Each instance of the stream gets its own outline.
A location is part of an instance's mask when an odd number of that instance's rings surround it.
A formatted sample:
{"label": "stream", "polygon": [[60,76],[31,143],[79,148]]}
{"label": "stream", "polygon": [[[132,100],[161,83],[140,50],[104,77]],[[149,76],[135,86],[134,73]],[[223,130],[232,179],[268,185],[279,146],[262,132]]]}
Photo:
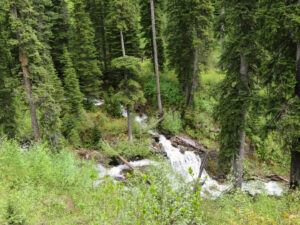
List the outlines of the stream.
{"label": "stream", "polygon": [[[159,142],[166,153],[169,162],[174,172],[182,176],[186,183],[192,182],[198,178],[200,166],[201,166],[201,157],[192,151],[186,151],[182,153],[179,148],[173,146],[170,140],[167,139],[164,135],[155,133],[155,132],[150,130],[149,132],[153,135],[159,136]],[[242,191],[250,193],[252,195],[263,193],[274,196],[281,196],[285,189],[281,183],[273,181],[265,182],[258,180],[246,182],[242,183]],[[209,176],[207,172],[204,170],[199,181],[203,184],[201,191],[201,196],[206,197],[211,196],[213,199],[221,196],[223,192],[232,188],[232,186],[227,184],[220,184]],[[127,165],[121,165],[110,168],[106,168],[99,164],[98,163],[97,168],[99,172],[99,181],[96,183],[101,183],[106,175],[110,176],[118,180],[125,179],[124,171],[130,170]],[[135,167],[143,167],[152,165],[154,166],[160,163],[146,159],[129,162]],[[140,124],[141,128],[145,128],[148,117],[145,115],[140,116],[136,116],[135,121]],[[123,117],[127,117],[127,113],[123,106],[121,108]],[[95,104],[101,105],[104,103],[98,100]]]}

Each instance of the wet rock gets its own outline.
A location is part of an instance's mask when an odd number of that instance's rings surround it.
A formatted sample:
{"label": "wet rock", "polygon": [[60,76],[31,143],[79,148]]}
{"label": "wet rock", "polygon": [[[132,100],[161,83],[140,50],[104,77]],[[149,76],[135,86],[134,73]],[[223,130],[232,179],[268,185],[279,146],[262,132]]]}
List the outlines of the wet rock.
{"label": "wet rock", "polygon": [[190,150],[195,150],[203,152],[206,152],[207,150],[207,148],[203,145],[199,144],[198,142],[194,140],[189,137],[185,136],[175,136],[170,139],[171,142],[174,147],[181,146],[182,146],[192,149]]}

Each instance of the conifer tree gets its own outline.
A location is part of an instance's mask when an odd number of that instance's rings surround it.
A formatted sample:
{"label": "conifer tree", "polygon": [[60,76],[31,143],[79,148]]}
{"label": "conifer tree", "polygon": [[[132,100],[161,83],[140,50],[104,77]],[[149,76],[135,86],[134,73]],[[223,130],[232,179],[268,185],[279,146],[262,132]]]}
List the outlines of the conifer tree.
{"label": "conifer tree", "polygon": [[19,57],[30,108],[32,124],[35,137],[35,142],[39,140],[41,136],[48,141],[53,146],[59,146],[61,141],[60,128],[60,105],[62,98],[62,92],[61,85],[56,75],[53,65],[49,50],[48,40],[49,30],[47,26],[44,26],[47,22],[46,18],[42,17],[43,11],[50,3],[46,1],[44,2],[33,2],[29,0],[20,2],[14,1],[10,2],[11,14],[11,29],[17,35],[19,50]]}
{"label": "conifer tree", "polygon": [[49,42],[51,47],[51,53],[53,60],[54,65],[60,79],[63,81],[63,74],[64,66],[62,63],[62,57],[64,54],[64,46],[69,47],[70,40],[74,37],[72,31],[71,16],[69,11],[72,7],[71,2],[63,0],[52,0],[53,4],[51,8],[52,12],[52,24],[51,29],[52,35]]}
{"label": "conifer tree", "polygon": [[248,110],[251,104],[250,97],[253,93],[253,80],[256,73],[255,68],[256,58],[257,60],[255,37],[256,33],[255,20],[255,12],[257,4],[257,0],[249,1],[223,1],[223,4],[226,9],[225,15],[226,27],[226,32],[228,39],[224,53],[222,57],[222,63],[225,67],[226,77],[223,82],[221,89],[222,91],[219,108],[218,107],[219,123],[221,128],[220,139],[220,150],[219,159],[222,165],[233,163],[235,179],[235,187],[242,187],[243,165],[245,146],[245,142],[247,123],[247,116]]}
{"label": "conifer tree", "polygon": [[83,96],[81,95],[78,79],[75,70],[72,63],[71,57],[67,48],[64,46],[64,51],[62,63],[64,66],[63,74],[64,76],[64,86],[66,102],[66,111],[64,115],[63,122],[63,127],[64,133],[68,138],[71,143],[75,145],[79,145],[80,138],[78,132],[79,127],[81,123],[83,110],[82,105]]}
{"label": "conifer tree", "polygon": [[[140,18],[141,29],[142,39],[143,37],[145,41],[145,45],[143,49],[145,56],[151,59],[153,59],[153,63],[154,63],[153,40],[152,29],[151,18],[151,14],[150,1],[140,0],[140,4],[141,20]],[[165,4],[165,0],[154,0],[155,21],[157,48],[158,56],[158,60],[160,69],[163,69],[165,62],[166,62],[164,45],[163,40],[163,16]]]}
{"label": "conifer tree", "polygon": [[11,33],[9,29],[9,20],[5,11],[9,11],[8,6],[5,2],[2,6],[2,10],[0,10],[0,75],[0,120],[0,140],[2,135],[6,135],[11,138],[14,137],[16,126],[14,119],[15,114],[15,110],[13,94],[13,86],[15,82],[15,79],[13,79],[12,71],[15,63],[15,59],[11,53],[12,47],[8,42],[11,37]]}
{"label": "conifer tree", "polygon": [[194,1],[172,0],[168,2],[168,24],[167,31],[169,35],[168,38],[168,53],[170,61],[170,66],[174,67],[177,72],[182,91],[186,93],[186,106],[189,107],[193,99],[193,94],[198,84],[199,69],[203,70],[207,60],[212,40],[212,33],[213,7],[210,0]]}
{"label": "conifer tree", "polygon": [[92,25],[88,12],[86,10],[86,6],[84,1],[78,0],[74,0],[74,8],[72,14],[72,19],[74,20],[73,29],[73,37],[70,43],[72,57],[77,74],[79,78],[80,86],[81,91],[88,100],[97,97],[99,94],[101,82],[101,78],[102,74],[99,61],[97,60],[96,49],[94,43],[95,32]]}
{"label": "conifer tree", "polygon": [[95,32],[95,46],[97,50],[97,55],[99,61],[102,62],[102,65],[104,77],[108,67],[108,47],[107,38],[108,40],[107,30],[108,28],[106,27],[107,23],[107,18],[109,7],[109,1],[103,0],[88,0],[87,3],[87,9],[90,15],[91,21],[92,21]]}
{"label": "conifer tree", "polygon": [[[136,24],[137,18],[136,5],[131,2],[131,0],[113,0],[111,5],[112,9],[110,16],[111,22],[116,25],[116,27],[119,31],[120,37],[119,35],[120,41],[120,48],[122,52],[122,57],[116,58],[113,62],[113,67],[119,69],[123,69],[124,75],[124,79],[119,83],[123,84],[119,87],[125,87],[125,91],[127,94],[127,98],[129,95],[131,86],[136,86],[137,83],[132,81],[130,76],[129,69],[133,67],[137,63],[131,63],[136,61],[126,55],[126,48],[125,44],[124,33],[131,32],[131,28]],[[126,105],[127,114],[128,128],[128,137],[129,141],[132,141],[132,135],[131,112],[131,106],[130,101],[125,101]]]}
{"label": "conifer tree", "polygon": [[262,26],[261,30],[265,31],[260,34],[259,38],[261,45],[266,53],[261,70],[262,76],[262,80],[266,86],[268,97],[268,102],[267,106],[269,114],[273,117],[268,124],[268,128],[279,128],[285,144],[285,148],[291,150],[290,188],[296,188],[300,183],[300,123],[300,84],[299,65],[300,51],[299,47],[300,39],[300,1],[285,1],[275,0],[273,1],[260,1],[260,10],[258,14],[258,18]]}

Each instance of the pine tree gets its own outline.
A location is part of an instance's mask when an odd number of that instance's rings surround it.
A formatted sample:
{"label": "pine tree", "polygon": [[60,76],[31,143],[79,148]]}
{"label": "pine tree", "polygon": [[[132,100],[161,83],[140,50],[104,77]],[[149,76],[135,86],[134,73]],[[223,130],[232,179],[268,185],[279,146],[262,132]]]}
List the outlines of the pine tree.
{"label": "pine tree", "polygon": [[73,145],[79,145],[80,138],[78,133],[79,127],[81,123],[83,110],[82,103],[83,97],[80,91],[79,82],[74,68],[72,62],[68,49],[64,46],[64,51],[62,63],[64,66],[63,74],[64,76],[64,84],[66,107],[65,113],[63,119],[63,127],[64,133],[68,138]]}
{"label": "pine tree", "polygon": [[219,159],[222,165],[229,165],[233,160],[233,166],[235,178],[235,187],[241,187],[243,177],[243,164],[245,148],[245,141],[247,125],[247,116],[251,103],[250,98],[254,96],[253,85],[253,79],[256,74],[255,67],[257,57],[256,53],[257,47],[255,41],[256,33],[255,20],[255,16],[257,1],[253,0],[245,2],[235,1],[222,1],[226,9],[225,15],[226,27],[226,32],[228,39],[224,53],[222,56],[222,63],[225,67],[226,77],[223,82],[221,89],[222,93],[218,110],[219,122],[221,128],[220,139],[220,150]]}
{"label": "pine tree", "polygon": [[[129,100],[129,96],[131,87],[137,87],[137,83],[132,80],[130,76],[130,71],[136,64],[136,58],[127,56],[126,53],[126,48],[124,36],[124,33],[128,33],[131,32],[131,28],[135,26],[137,21],[136,5],[131,2],[131,0],[113,0],[111,7],[111,13],[110,15],[111,23],[116,25],[116,27],[119,31],[120,37],[119,35],[120,41],[120,48],[122,53],[122,57],[116,58],[112,63],[114,68],[123,70],[124,74],[124,79],[120,83],[120,88],[125,87],[125,95]],[[128,137],[129,141],[132,141],[132,135],[131,112],[131,101],[124,101],[126,104],[127,113],[128,131]]]}
{"label": "pine tree", "polygon": [[6,12],[9,11],[8,5],[4,3],[2,6],[2,10],[0,10],[0,75],[1,73],[0,80],[0,140],[3,135],[7,135],[10,138],[14,137],[15,133],[16,126],[14,118],[15,114],[15,110],[13,94],[13,90],[15,79],[13,79],[12,71],[15,63],[16,63],[11,51],[13,46],[7,42],[11,37],[11,33],[9,30],[9,20]]}
{"label": "pine tree", "polygon": [[285,144],[285,148],[291,150],[290,188],[295,188],[299,186],[300,180],[300,130],[300,84],[299,65],[300,51],[299,47],[300,39],[300,1],[282,1],[277,0],[273,1],[260,1],[260,10],[258,14],[259,21],[262,26],[259,40],[265,52],[264,63],[261,68],[262,80],[267,88],[268,100],[267,104],[268,112],[272,117],[268,128],[272,127],[280,129]]}
{"label": "pine tree", "polygon": [[35,137],[35,142],[39,140],[41,136],[48,141],[53,146],[59,147],[61,141],[60,128],[60,104],[62,100],[62,90],[60,82],[56,75],[53,65],[49,50],[48,40],[50,34],[46,19],[43,12],[52,3],[47,1],[41,2],[33,2],[28,0],[28,1],[17,2],[15,1],[10,2],[11,14],[10,29],[16,34],[19,48],[19,57],[30,108],[32,124]]}
{"label": "pine tree", "polygon": [[102,64],[103,71],[104,77],[108,67],[108,44],[107,39],[108,39],[106,23],[107,23],[107,18],[109,7],[109,1],[103,0],[88,0],[87,3],[87,11],[89,12],[91,20],[92,21],[95,32],[95,46],[97,50],[97,56],[98,60],[103,63]]}
{"label": "pine tree", "polygon": [[52,0],[53,4],[51,9],[52,11],[52,24],[51,29],[52,35],[49,41],[51,48],[51,53],[53,60],[54,65],[59,77],[63,83],[63,74],[64,66],[62,63],[63,58],[62,57],[64,53],[64,46],[69,47],[70,40],[74,37],[72,31],[71,16],[69,11],[71,7],[71,3],[67,1],[63,0]]}
{"label": "pine tree", "polygon": [[199,69],[203,70],[206,64],[212,41],[212,36],[213,7],[211,1],[207,0],[199,1],[195,0],[195,1],[172,0],[168,2],[168,10],[169,14],[168,19],[168,26],[167,31],[169,35],[168,38],[168,53],[170,61],[170,66],[174,67],[177,72],[182,91],[186,93],[186,106],[189,107],[193,99],[193,94],[198,84]]}
{"label": "pine tree", "polygon": [[[141,23],[141,30],[142,38],[144,38],[145,44],[145,45],[143,49],[145,56],[151,59],[153,59],[154,64],[153,42],[152,28],[151,19],[151,14],[150,1],[141,0],[140,2],[141,14],[140,25]],[[163,25],[164,13],[163,15],[165,4],[165,0],[156,0],[154,1],[155,11],[155,20],[156,34],[158,58],[159,65],[160,69],[163,69],[166,61],[165,54],[165,50],[163,38]]]}
{"label": "pine tree", "polygon": [[78,75],[80,84],[80,90],[88,100],[97,97],[99,94],[101,82],[101,78],[102,74],[99,61],[97,60],[96,49],[94,44],[94,40],[95,32],[92,25],[89,15],[86,10],[86,6],[84,1],[78,0],[74,0],[74,9],[72,13],[72,18],[74,22],[72,39],[70,43],[70,47],[75,69]]}

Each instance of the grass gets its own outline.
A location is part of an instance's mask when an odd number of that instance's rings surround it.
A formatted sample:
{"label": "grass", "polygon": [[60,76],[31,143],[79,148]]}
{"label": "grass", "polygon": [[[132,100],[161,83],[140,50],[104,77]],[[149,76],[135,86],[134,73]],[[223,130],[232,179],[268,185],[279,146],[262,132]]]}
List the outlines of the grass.
{"label": "grass", "polygon": [[[170,177],[170,167],[164,163],[160,166],[146,169],[143,176],[135,174],[128,176],[127,184],[120,183],[114,184],[109,177],[99,186],[93,186],[94,182],[97,178],[97,173],[92,162],[81,161],[66,149],[57,154],[52,153],[45,145],[32,146],[28,151],[24,151],[13,141],[4,140],[0,152],[0,224],[108,224],[119,225],[130,224],[300,224],[300,198],[298,193],[290,193],[279,198],[270,197],[265,195],[261,195],[254,197],[238,192],[226,195],[216,200],[203,199],[199,196],[199,192],[193,193],[187,184],[176,189],[172,188],[172,181]],[[150,177],[153,182],[150,186],[145,181]],[[175,178],[181,183],[180,178]]]}

